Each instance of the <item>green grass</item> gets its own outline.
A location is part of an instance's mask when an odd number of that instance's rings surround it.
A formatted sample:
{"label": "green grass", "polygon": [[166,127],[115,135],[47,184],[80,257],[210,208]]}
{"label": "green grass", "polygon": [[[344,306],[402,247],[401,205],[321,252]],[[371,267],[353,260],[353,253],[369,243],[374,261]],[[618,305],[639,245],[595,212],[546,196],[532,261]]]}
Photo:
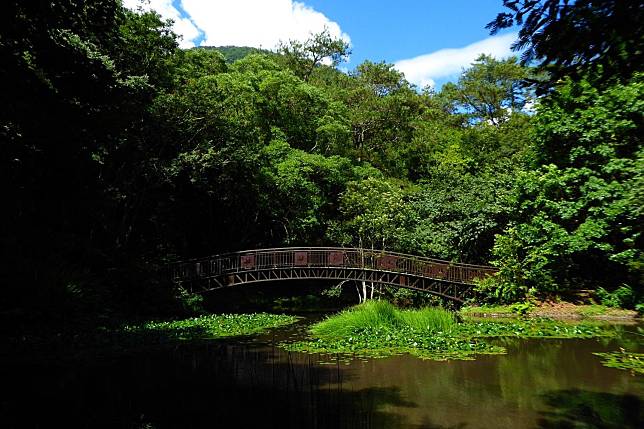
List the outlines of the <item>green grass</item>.
{"label": "green grass", "polygon": [[512,315],[516,313],[511,306],[507,305],[484,305],[480,306],[467,306],[460,309],[460,314],[465,315],[470,315],[493,314],[503,314]]}
{"label": "green grass", "polygon": [[425,331],[430,332],[448,332],[456,326],[457,322],[454,313],[437,307],[428,307],[418,310],[406,310],[399,312],[399,316],[403,324],[415,331],[421,332]]}
{"label": "green grass", "polygon": [[387,301],[370,300],[359,305],[352,307],[313,326],[310,331],[316,336],[327,338],[340,338],[348,336],[356,332],[367,329],[376,329],[393,331],[406,328],[420,332],[447,331],[456,324],[455,316],[450,312],[441,308],[429,307],[418,310],[400,310]]}
{"label": "green grass", "polygon": [[580,306],[576,311],[576,313],[582,316],[587,317],[597,316],[606,314],[608,312],[609,308],[603,305],[595,304],[587,305]]}
{"label": "green grass", "polygon": [[[492,305],[470,306],[464,307],[460,310],[460,314],[464,316],[474,316],[493,315],[504,316],[529,315],[539,317],[544,310],[547,313],[549,309],[547,307],[543,308],[527,303],[517,303],[509,305]],[[566,308],[566,312],[561,313],[560,317],[602,318],[602,316],[617,318],[631,318],[635,315],[632,310],[619,309],[597,304],[579,304]]]}
{"label": "green grass", "polygon": [[604,305],[596,304],[592,304],[590,305],[580,305],[575,312],[583,317],[591,317],[604,316],[622,318],[632,318],[637,314],[632,310],[610,307]]}

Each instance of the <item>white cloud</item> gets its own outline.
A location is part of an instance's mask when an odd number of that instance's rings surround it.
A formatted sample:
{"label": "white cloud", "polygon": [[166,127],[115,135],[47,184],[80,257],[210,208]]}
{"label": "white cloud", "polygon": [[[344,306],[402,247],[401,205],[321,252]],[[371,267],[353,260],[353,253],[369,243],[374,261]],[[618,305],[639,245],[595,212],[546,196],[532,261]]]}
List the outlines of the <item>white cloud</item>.
{"label": "white cloud", "polygon": [[188,17],[184,17],[174,5],[172,0],[124,0],[123,3],[125,7],[135,10],[140,7],[144,10],[155,10],[165,19],[172,19],[174,22],[173,31],[183,38],[178,42],[182,48],[187,48],[195,46],[195,41],[202,33],[192,20]]}
{"label": "white cloud", "polygon": [[509,47],[516,38],[516,34],[511,33],[503,35],[490,37],[461,48],[451,49],[442,49],[438,51],[413,58],[397,61],[394,66],[404,74],[409,81],[422,87],[429,86],[434,87],[436,80],[450,77],[459,74],[463,69],[468,67],[480,54],[488,54],[500,59],[514,54]]}
{"label": "white cloud", "polygon": [[[202,35],[201,44],[218,46],[229,45],[259,47],[267,49],[274,49],[280,41],[295,40],[304,40],[314,33],[320,32],[326,27],[333,37],[340,37],[350,43],[350,37],[343,32],[338,24],[319,12],[301,2],[290,0],[182,0],[178,2],[185,13],[185,17],[174,5],[172,0],[151,0],[144,8],[157,10],[164,18],[175,19],[174,31],[183,36],[182,48],[193,46]],[[136,8],[141,0],[124,0],[125,7]]]}

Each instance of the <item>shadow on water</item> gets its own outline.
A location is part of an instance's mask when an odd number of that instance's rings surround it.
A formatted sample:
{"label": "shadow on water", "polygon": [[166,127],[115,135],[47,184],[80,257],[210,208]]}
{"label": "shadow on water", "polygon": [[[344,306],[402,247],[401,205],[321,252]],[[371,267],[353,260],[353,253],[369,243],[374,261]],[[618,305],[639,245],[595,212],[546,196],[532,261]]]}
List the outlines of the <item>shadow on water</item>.
{"label": "shadow on water", "polygon": [[[523,428],[593,428],[602,429],[643,427],[644,382],[625,371],[604,367],[592,352],[616,350],[623,343],[613,340],[522,340],[515,338],[501,338],[494,341],[508,349],[507,355],[478,356],[474,361],[425,361],[406,354],[385,359],[362,359],[342,360],[334,357],[291,353],[275,346],[281,342],[302,339],[312,318],[260,335],[222,340],[178,344],[162,336],[144,339],[155,346],[135,352],[99,353],[100,347],[89,349],[71,359],[0,359],[0,428],[185,428],[424,428],[428,429]],[[140,338],[118,340],[136,344]]]}
{"label": "shadow on water", "polygon": [[636,396],[628,394],[614,394],[573,389],[553,391],[543,394],[542,398],[548,409],[541,412],[538,422],[538,428],[545,429],[639,429],[644,427],[644,414],[643,401]]}
{"label": "shadow on water", "polygon": [[[310,356],[287,352],[277,348],[253,349],[243,344],[227,344],[218,343],[176,347],[171,351],[158,351],[81,364],[60,366],[28,365],[1,369],[3,388],[0,394],[0,428],[76,427],[93,428],[207,428],[230,427],[297,428],[379,428],[408,427],[404,414],[386,411],[388,407],[413,408],[418,405],[405,399],[397,387],[372,387],[360,389],[344,389],[343,384],[351,378],[341,361],[322,365]],[[437,428],[429,422],[421,427]]]}

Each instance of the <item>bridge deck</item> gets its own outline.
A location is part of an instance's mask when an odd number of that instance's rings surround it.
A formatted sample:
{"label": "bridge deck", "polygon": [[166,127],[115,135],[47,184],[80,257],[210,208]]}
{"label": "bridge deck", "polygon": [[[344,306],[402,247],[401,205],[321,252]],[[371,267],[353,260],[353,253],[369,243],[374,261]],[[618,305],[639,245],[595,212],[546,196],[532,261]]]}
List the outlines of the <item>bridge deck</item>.
{"label": "bridge deck", "polygon": [[170,265],[172,279],[177,282],[201,283],[205,285],[204,289],[213,289],[245,283],[294,279],[328,279],[366,281],[387,284],[426,291],[461,301],[465,296],[470,294],[476,279],[484,278],[497,271],[494,267],[457,263],[436,259],[385,251],[350,248],[322,247],[297,247],[250,250],[225,254],[179,262]]}

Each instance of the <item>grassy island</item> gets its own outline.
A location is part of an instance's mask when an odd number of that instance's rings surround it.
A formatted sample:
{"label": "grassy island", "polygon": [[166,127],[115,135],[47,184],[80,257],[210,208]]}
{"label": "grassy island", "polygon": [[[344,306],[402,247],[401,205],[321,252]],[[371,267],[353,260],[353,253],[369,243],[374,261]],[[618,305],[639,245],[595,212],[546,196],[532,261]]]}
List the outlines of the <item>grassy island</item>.
{"label": "grassy island", "polygon": [[283,345],[289,350],[313,353],[329,353],[352,354],[371,357],[382,357],[406,353],[423,358],[439,360],[454,359],[473,359],[476,354],[505,354],[505,348],[491,343],[488,339],[496,337],[541,338],[588,338],[611,335],[600,326],[586,323],[570,324],[557,322],[547,319],[519,319],[508,321],[481,321],[472,319],[458,320],[455,314],[441,308],[430,307],[416,310],[402,310],[385,301],[369,301],[347,309],[312,326],[310,330],[311,338],[307,340]]}

